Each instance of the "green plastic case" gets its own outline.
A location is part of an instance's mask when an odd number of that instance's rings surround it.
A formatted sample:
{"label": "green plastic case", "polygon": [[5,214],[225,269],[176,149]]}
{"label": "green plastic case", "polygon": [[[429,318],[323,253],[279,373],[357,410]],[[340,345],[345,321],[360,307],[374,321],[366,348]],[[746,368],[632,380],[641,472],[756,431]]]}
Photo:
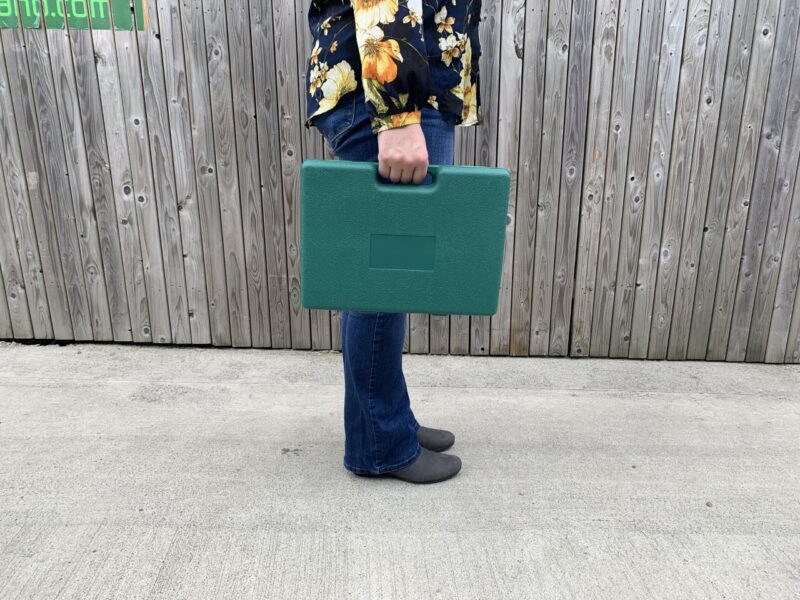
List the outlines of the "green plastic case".
{"label": "green plastic case", "polygon": [[433,183],[426,185],[386,184],[378,180],[377,163],[307,160],[301,169],[300,276],[301,304],[307,308],[384,312],[486,315],[496,314],[502,269],[510,180],[509,171],[494,168],[455,166],[430,166]]}

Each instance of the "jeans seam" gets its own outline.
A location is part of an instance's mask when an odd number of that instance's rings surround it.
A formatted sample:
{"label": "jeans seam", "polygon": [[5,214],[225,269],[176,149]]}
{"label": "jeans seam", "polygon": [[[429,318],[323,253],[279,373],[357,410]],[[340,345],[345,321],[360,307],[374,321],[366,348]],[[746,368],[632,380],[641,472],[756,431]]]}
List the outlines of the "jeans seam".
{"label": "jeans seam", "polygon": [[373,437],[376,469],[380,461],[377,439],[374,420],[374,409],[372,400],[373,380],[373,376],[376,352],[375,345],[375,341],[377,333],[379,320],[380,320],[381,314],[377,313],[375,321],[375,325],[373,331],[371,350],[370,369],[370,374],[368,392],[368,397],[367,397],[370,414],[370,424],[372,431]]}

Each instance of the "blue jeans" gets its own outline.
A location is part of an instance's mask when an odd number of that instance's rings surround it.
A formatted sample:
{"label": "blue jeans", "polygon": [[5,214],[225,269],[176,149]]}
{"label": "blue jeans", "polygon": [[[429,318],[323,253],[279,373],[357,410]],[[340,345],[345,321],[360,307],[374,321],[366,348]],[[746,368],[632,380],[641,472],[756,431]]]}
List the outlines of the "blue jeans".
{"label": "blue jeans", "polygon": [[[345,449],[343,462],[346,469],[361,475],[380,474],[400,469],[414,462],[422,451],[415,434],[420,427],[410,407],[410,400],[402,368],[403,344],[406,330],[404,313],[341,311],[341,340],[345,385],[344,415]],[[362,92],[343,98],[334,110],[314,118],[314,124],[326,139],[336,157],[343,160],[377,162],[378,150],[377,136],[372,132]],[[426,139],[430,165],[453,164],[454,122],[434,109],[426,107],[423,111],[422,128]]]}

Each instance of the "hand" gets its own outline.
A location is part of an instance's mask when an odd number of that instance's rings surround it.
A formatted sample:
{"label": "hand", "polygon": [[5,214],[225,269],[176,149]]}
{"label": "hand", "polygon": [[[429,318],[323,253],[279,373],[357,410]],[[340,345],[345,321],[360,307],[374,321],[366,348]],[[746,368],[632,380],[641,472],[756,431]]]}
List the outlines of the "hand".
{"label": "hand", "polygon": [[421,126],[417,124],[385,130],[378,134],[378,150],[379,174],[395,183],[411,183],[420,184],[426,177],[428,165],[428,154],[426,142]]}

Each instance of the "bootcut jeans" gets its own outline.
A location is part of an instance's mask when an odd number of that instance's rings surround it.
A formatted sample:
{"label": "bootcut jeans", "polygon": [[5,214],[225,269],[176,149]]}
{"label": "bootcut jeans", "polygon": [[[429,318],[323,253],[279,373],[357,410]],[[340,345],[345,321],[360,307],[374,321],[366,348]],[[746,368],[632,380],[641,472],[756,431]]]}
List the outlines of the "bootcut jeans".
{"label": "bootcut jeans", "polygon": [[[345,469],[360,475],[377,475],[400,469],[413,463],[422,452],[416,434],[420,426],[413,413],[402,367],[403,344],[406,330],[406,313],[341,311],[341,341],[345,386],[344,412],[345,448],[343,462]],[[315,118],[314,125],[322,133],[335,157],[342,160],[378,162],[378,138],[372,131],[362,91],[343,98],[334,109]],[[426,106],[422,111],[422,127],[426,141],[430,165],[449,165],[453,163],[454,139],[454,119]]]}

